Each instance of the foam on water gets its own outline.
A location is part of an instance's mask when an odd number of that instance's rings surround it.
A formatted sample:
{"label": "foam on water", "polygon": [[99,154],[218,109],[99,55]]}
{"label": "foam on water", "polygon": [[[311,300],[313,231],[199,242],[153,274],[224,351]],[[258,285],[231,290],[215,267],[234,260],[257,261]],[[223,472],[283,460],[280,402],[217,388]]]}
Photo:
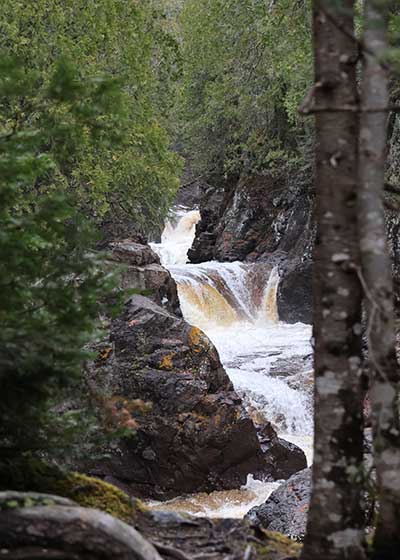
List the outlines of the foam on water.
{"label": "foam on water", "polygon": [[[186,212],[180,209],[177,218],[167,223],[161,244],[152,244],[153,249],[157,251],[163,264],[169,269],[177,284],[182,311],[188,322],[201,328],[209,337],[218,349],[221,360],[235,388],[243,398],[246,405],[260,412],[275,425],[280,436],[302,447],[310,464],[312,460],[312,405],[310,391],[303,390],[301,383],[291,384],[295,375],[288,376],[283,369],[280,375],[280,364],[312,354],[310,342],[311,327],[300,323],[292,325],[279,322],[276,297],[279,281],[278,269],[272,267],[236,262],[230,263],[210,262],[198,264],[186,264],[186,254],[195,236],[195,226],[200,217],[197,211]],[[163,503],[150,501],[151,508],[190,512],[195,515],[213,517],[241,517],[253,506],[263,503],[269,495],[280,484],[255,480],[250,474],[246,485],[239,490],[195,494],[174,499]]]}
{"label": "foam on water", "polygon": [[254,479],[253,475],[248,475],[246,484],[237,490],[217,491],[209,493],[199,493],[173,499],[166,502],[154,501],[147,502],[147,506],[154,510],[180,512],[184,511],[195,516],[214,518],[242,518],[251,508],[264,503],[273,491],[278,488],[281,482],[264,482]]}

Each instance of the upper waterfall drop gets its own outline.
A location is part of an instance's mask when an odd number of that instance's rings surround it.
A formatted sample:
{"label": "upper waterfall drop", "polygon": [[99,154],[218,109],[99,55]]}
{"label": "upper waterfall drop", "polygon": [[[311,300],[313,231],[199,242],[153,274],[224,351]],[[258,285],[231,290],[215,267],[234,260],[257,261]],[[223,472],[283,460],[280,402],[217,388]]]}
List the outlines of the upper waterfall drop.
{"label": "upper waterfall drop", "polygon": [[164,230],[161,237],[161,243],[149,243],[152,247],[159,255],[162,263],[166,266],[184,264],[187,262],[187,253],[192,244],[195,237],[195,229],[197,224],[201,218],[199,210],[188,210],[183,208],[178,208],[170,217],[166,222]]}

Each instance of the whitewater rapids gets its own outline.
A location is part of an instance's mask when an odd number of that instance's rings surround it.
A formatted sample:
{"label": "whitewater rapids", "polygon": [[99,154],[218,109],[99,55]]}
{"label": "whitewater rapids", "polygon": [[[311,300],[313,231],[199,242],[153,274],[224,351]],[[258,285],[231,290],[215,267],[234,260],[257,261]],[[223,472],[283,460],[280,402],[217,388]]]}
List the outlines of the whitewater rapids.
{"label": "whitewater rapids", "polygon": [[[200,218],[199,211],[177,208],[166,223],[160,244],[153,243],[152,247],[159,254],[162,264],[170,271],[176,282],[183,315],[188,322],[202,329],[216,346],[223,364],[236,390],[242,397],[245,405],[251,413],[263,416],[273,423],[280,436],[300,446],[306,454],[309,465],[312,461],[312,401],[310,387],[312,376],[307,359],[312,353],[310,342],[311,326],[298,323],[292,326],[279,321],[277,306],[278,272],[275,268],[256,264],[207,262],[199,264],[187,264],[187,253],[194,239],[196,225]],[[246,485],[239,490],[222,491],[184,496],[165,502],[149,502],[149,506],[155,509],[186,512],[196,515],[211,517],[242,517],[251,507],[261,504],[279,484],[256,480],[249,474]],[[296,371],[280,375],[281,366],[296,361],[306,365],[296,378]]]}

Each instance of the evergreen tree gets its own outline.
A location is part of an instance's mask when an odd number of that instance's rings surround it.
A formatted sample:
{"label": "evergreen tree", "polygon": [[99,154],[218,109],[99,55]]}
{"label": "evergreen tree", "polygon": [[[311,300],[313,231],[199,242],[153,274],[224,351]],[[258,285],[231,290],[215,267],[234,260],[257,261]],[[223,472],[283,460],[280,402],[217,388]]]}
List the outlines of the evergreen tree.
{"label": "evergreen tree", "polygon": [[[89,409],[62,414],[57,405],[72,397],[79,387],[82,364],[87,355],[83,348],[93,337],[98,327],[101,301],[115,288],[115,276],[103,273],[101,256],[91,251],[93,232],[87,221],[79,213],[71,193],[56,192],[42,193],[41,186],[55,181],[62,173],[62,159],[53,155],[66,151],[72,162],[80,148],[82,136],[107,144],[111,140],[107,124],[118,119],[116,100],[120,94],[120,85],[113,79],[81,80],[71,64],[60,60],[41,95],[40,102],[43,108],[40,118],[24,118],[24,126],[18,126],[14,120],[3,121],[0,131],[0,437],[1,456],[11,461],[25,452],[37,452],[72,443],[77,427],[88,429]],[[30,71],[12,59],[3,56],[0,60],[0,103],[2,107],[15,105],[35,94],[43,78],[40,74]]]}

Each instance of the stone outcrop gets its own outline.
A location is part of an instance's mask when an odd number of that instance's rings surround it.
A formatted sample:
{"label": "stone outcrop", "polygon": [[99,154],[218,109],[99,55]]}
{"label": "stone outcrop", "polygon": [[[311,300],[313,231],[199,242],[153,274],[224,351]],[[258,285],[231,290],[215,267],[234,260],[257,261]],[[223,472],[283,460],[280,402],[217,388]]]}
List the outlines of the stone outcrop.
{"label": "stone outcrop", "polygon": [[312,297],[311,284],[311,255],[314,233],[312,214],[313,197],[310,191],[311,177],[310,170],[299,172],[290,170],[228,181],[214,187],[204,186],[200,204],[201,220],[197,226],[195,241],[188,254],[191,262],[197,263],[209,260],[258,262],[267,261],[273,265],[279,265],[281,283],[278,295],[278,304],[280,317],[287,322],[311,322]]}
{"label": "stone outcrop", "polygon": [[272,493],[265,503],[250,510],[245,518],[255,525],[273,531],[277,531],[293,538],[301,538],[305,534],[311,490],[311,468],[306,468],[291,477],[276,490]]}
{"label": "stone outcrop", "polygon": [[287,262],[283,268],[282,277],[278,287],[277,301],[278,303],[278,311],[280,319],[288,323],[293,323],[300,322],[312,324],[313,299],[312,296],[312,263],[309,258],[303,262],[293,261]]}
{"label": "stone outcrop", "polygon": [[[262,505],[253,507],[244,517],[254,526],[272,531],[277,531],[293,538],[301,540],[305,534],[312,486],[312,471],[310,467],[297,472],[276,489]],[[375,511],[375,499],[376,493],[372,454],[372,436],[371,429],[367,428],[364,432],[364,472],[369,474],[369,489],[364,496],[366,508],[365,512],[367,524],[372,525]]]}
{"label": "stone outcrop", "polygon": [[153,251],[149,245],[138,243],[129,239],[127,239],[121,242],[117,242],[110,245],[111,250],[109,254],[109,258],[112,266],[116,263],[123,265],[120,282],[123,289],[140,291],[145,292],[150,299],[159,305],[175,314],[180,316],[181,314],[176,284],[171,275],[160,263],[160,257]]}

